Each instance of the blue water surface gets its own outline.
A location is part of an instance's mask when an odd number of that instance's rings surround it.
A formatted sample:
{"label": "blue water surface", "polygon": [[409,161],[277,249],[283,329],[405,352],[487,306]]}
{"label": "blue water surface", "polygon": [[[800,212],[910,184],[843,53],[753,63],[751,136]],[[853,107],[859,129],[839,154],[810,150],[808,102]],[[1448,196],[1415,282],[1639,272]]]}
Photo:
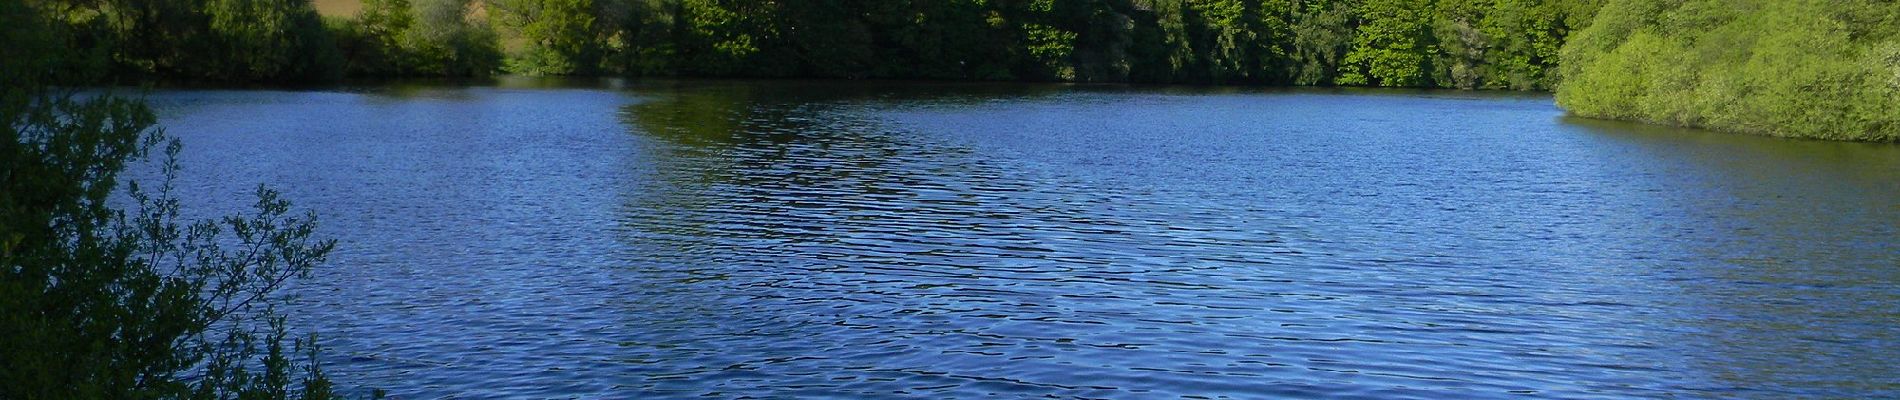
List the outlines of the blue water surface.
{"label": "blue water surface", "polygon": [[323,335],[330,372],[350,392],[382,388],[397,398],[904,397],[1213,398],[1900,398],[1900,225],[1900,146],[1764,138],[1567,118],[1546,94],[819,82],[621,82],[565,84],[515,80],[476,86],[376,86],[313,91],[170,90],[151,93],[167,132],[183,141],[187,208],[209,215],[243,210],[253,185],[270,184],[322,218],[322,233],[341,241],[331,263],[298,287],[293,325]]}

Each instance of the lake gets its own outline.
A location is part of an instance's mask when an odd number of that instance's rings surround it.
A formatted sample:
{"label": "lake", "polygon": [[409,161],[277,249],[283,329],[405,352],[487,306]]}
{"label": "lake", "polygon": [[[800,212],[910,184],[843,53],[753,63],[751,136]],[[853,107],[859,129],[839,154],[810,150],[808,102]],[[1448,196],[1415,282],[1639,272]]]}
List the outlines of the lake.
{"label": "lake", "polygon": [[1478,398],[1900,398],[1900,193],[1900,146],[1789,140],[1567,118],[1545,94],[935,83],[504,80],[494,84],[369,86],[310,91],[161,90],[149,94],[167,131],[182,140],[187,209],[205,216],[244,210],[254,185],[269,184],[322,217],[322,233],[341,241],[331,263],[296,288],[293,326],[323,334],[329,370],[348,391],[382,388],[398,398],[643,397]]}

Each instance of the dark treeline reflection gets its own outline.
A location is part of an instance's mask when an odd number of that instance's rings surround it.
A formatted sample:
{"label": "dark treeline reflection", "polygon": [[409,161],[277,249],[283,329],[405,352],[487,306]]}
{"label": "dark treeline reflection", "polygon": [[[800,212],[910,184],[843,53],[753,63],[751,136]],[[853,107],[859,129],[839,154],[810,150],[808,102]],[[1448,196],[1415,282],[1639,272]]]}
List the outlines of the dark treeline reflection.
{"label": "dark treeline reflection", "polygon": [[[650,291],[673,311],[652,313],[653,302],[640,306],[660,328],[635,334],[623,355],[630,359],[665,359],[680,380],[645,379],[639,387],[659,393],[709,394],[703,382],[733,378],[777,388],[778,393],[879,395],[893,393],[971,395],[989,392],[1095,394],[1118,393],[1108,376],[1175,381],[1137,368],[1198,369],[1198,363],[1105,354],[1098,367],[1064,371],[1089,354],[1171,344],[1132,344],[1139,332],[1103,324],[1129,316],[1167,290],[1219,298],[1236,306],[1255,294],[1223,291],[1190,265],[1152,257],[1158,252],[1206,248],[1223,260],[1263,259],[1278,248],[1272,235],[1222,239],[1221,215],[1158,215],[1131,197],[1081,184],[1047,186],[1047,176],[953,143],[901,130],[873,111],[893,107],[959,107],[1061,94],[1059,88],[956,86],[897,87],[870,85],[842,91],[815,91],[808,84],[690,86],[643,91],[650,99],[628,107],[624,117],[638,134],[659,140],[645,191],[631,197],[623,222],[634,269],[649,279],[666,282]],[[1210,317],[1242,318],[1247,307],[1202,310]],[[994,361],[1002,348],[1023,358],[1008,364]],[[1067,334],[1034,333],[1057,325],[1081,330]],[[718,316],[687,321],[666,317],[682,313]],[[1067,384],[1087,375],[1096,385]],[[1207,390],[1235,391],[1241,386],[1217,385]],[[1248,357],[1235,353],[1230,361],[1245,363]],[[737,394],[760,389],[746,384]],[[1239,282],[1265,277],[1231,277]]]}
{"label": "dark treeline reflection", "polygon": [[1900,180],[1893,179],[1900,168],[1900,153],[1893,146],[1797,140],[1738,140],[1733,135],[1622,122],[1567,118],[1563,121],[1636,156],[1645,163],[1628,165],[1632,170],[1673,175],[1685,183],[1665,190],[1686,194],[1649,206],[1689,211],[1691,217],[1656,223],[1693,240],[1669,241],[1671,257],[1652,256],[1646,261],[1652,274],[1668,276],[1669,285],[1683,294],[1672,317],[1688,323],[1689,345],[1710,356],[1695,360],[1696,366],[1733,385],[1748,387],[1764,382],[1798,382],[1801,386],[1880,391],[1900,388],[1894,379],[1865,380],[1862,374],[1814,374],[1816,363],[1837,371],[1876,371],[1892,375],[1896,366],[1880,358],[1838,356],[1841,349],[1885,349],[1900,341],[1900,333],[1892,329],[1865,330],[1872,321],[1900,321],[1900,309],[1871,305],[1899,303],[1900,255],[1894,238],[1900,238]]}

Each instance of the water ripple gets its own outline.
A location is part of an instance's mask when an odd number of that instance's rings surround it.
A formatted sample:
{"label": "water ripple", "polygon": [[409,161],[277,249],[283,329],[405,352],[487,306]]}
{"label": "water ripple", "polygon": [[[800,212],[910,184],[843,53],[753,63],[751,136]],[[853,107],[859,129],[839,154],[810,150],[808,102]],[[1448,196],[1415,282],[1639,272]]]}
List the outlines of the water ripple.
{"label": "water ripple", "polygon": [[[1559,120],[1547,98],[1024,86],[665,82],[632,84],[625,91],[482,88],[371,89],[356,93],[162,92],[155,96],[172,132],[186,138],[195,191],[236,194],[261,178],[325,215],[326,230],[344,240],[335,266],[302,288],[301,323],[324,332],[340,380],[406,397],[764,397],[1367,398],[1888,397],[1900,392],[1900,369],[1868,354],[1900,353],[1900,202],[1900,152],[1889,146],[1796,142]],[[209,199],[196,210],[240,205]]]}

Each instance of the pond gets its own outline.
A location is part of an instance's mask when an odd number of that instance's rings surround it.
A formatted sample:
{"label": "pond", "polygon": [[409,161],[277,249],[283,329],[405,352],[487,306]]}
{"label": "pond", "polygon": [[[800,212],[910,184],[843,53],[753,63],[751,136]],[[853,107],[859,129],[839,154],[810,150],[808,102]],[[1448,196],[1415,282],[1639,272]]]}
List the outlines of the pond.
{"label": "pond", "polygon": [[1900,222],[1900,146],[1789,140],[1567,118],[1541,94],[939,83],[615,81],[571,83],[514,79],[476,86],[398,85],[311,91],[164,90],[149,94],[168,133],[182,139],[187,208],[210,215],[243,210],[254,185],[269,184],[321,217],[324,233],[341,241],[331,263],[297,288],[293,325],[323,334],[330,372],[350,391],[380,388],[399,398],[570,397],[770,397],[1357,398],[1900,397]]}

